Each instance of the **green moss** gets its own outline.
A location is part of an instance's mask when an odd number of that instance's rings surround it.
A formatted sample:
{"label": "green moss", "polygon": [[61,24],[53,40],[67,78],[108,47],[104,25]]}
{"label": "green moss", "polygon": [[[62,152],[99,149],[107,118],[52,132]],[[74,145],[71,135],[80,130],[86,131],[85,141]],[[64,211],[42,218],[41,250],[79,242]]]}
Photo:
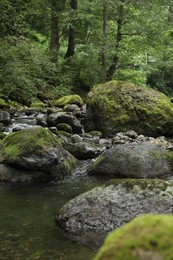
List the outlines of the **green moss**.
{"label": "green moss", "polygon": [[158,159],[162,157],[164,157],[164,155],[160,153],[158,153],[155,151],[149,151],[149,155],[150,155]]}
{"label": "green moss", "polygon": [[41,108],[45,108],[47,106],[42,102],[35,102],[31,104],[31,107]]}
{"label": "green moss", "polygon": [[49,146],[55,147],[60,144],[59,140],[54,134],[47,130],[41,127],[34,127],[36,128],[31,128],[27,129],[14,133],[12,133],[5,137],[2,142],[2,147],[0,153],[3,157],[5,161],[11,161],[15,160],[19,157],[23,156],[27,156],[28,154],[33,153],[40,155],[46,150],[46,147],[51,147]]}
{"label": "green moss", "polygon": [[9,108],[10,106],[6,103],[4,99],[0,98],[0,108],[3,108],[1,109],[5,108]]}
{"label": "green moss", "polygon": [[164,158],[168,159],[172,166],[173,166],[173,152],[171,151],[167,151],[163,154]]}
{"label": "green moss", "polygon": [[69,125],[65,123],[60,123],[56,126],[57,128],[57,129],[61,131],[61,130],[71,134],[72,132],[72,127]]}
{"label": "green moss", "polygon": [[72,170],[76,164],[77,159],[76,161],[75,157],[69,155],[64,161],[63,163],[68,173],[71,173]]}
{"label": "green moss", "polygon": [[[102,131],[105,136],[110,131],[110,135],[120,131],[132,129],[140,133],[155,135],[160,134],[164,134],[167,130],[170,135],[173,131],[173,106],[169,99],[162,93],[158,91],[152,89],[148,87],[142,87],[135,85],[131,83],[120,81],[111,81],[106,83],[95,86],[89,94],[88,103],[92,110],[94,114],[94,118],[96,122],[98,129]],[[110,128],[113,130],[107,130]]]}
{"label": "green moss", "polygon": [[68,137],[71,137],[72,134],[71,133],[67,133],[67,132],[60,130],[62,131],[58,131],[57,135],[59,136],[57,137],[61,137],[61,135]]}
{"label": "green moss", "polygon": [[[133,189],[135,185],[139,186],[142,189],[147,189],[152,190],[156,188],[156,186],[159,187],[160,190],[165,191],[171,184],[162,180],[157,179],[133,179],[127,178],[129,179],[114,179],[107,182],[102,186],[106,187],[110,185],[114,185],[115,186],[120,185],[127,189]],[[173,184],[172,185],[173,187]]]}
{"label": "green moss", "polygon": [[102,132],[100,131],[93,131],[89,132],[90,135],[94,137],[95,136],[99,137],[100,139],[102,136]]}
{"label": "green moss", "polygon": [[127,260],[150,259],[161,259],[168,260],[172,259],[173,245],[173,224],[173,216],[165,215],[144,215],[134,219],[134,220],[115,231],[114,231],[107,237],[105,242],[93,260]]}
{"label": "green moss", "polygon": [[55,106],[63,107],[70,104],[75,104],[79,106],[80,108],[84,103],[82,99],[79,95],[67,95],[69,96],[65,96],[59,99],[55,102]]}
{"label": "green moss", "polygon": [[101,156],[98,156],[94,163],[92,164],[92,168],[94,168],[99,164],[105,159],[103,155],[99,155]]}

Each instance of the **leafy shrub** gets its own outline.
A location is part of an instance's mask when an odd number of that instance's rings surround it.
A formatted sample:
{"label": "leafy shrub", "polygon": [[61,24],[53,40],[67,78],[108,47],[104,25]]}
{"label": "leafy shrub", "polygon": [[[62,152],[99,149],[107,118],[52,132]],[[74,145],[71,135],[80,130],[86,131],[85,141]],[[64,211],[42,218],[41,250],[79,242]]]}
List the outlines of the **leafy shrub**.
{"label": "leafy shrub", "polygon": [[58,76],[59,76],[59,72],[55,64],[50,61],[48,55],[42,47],[27,38],[21,37],[9,37],[4,39],[0,43],[0,76],[1,94],[7,95],[10,99],[15,100],[24,104],[28,105],[31,103],[31,99],[36,96],[37,92],[44,92],[44,94],[51,91],[56,92],[61,91],[62,93],[66,90],[65,86],[63,89],[56,87],[59,83]]}

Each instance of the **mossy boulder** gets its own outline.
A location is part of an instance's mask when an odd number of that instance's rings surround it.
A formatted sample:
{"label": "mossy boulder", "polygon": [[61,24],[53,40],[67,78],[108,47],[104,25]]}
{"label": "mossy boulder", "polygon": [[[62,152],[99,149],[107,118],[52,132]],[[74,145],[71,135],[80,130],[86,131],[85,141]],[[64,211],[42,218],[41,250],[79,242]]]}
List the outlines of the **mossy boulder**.
{"label": "mossy boulder", "polygon": [[[55,135],[49,131],[41,127],[33,127],[15,133],[11,133],[2,140],[0,148],[0,153],[1,163],[21,170],[25,170],[29,171],[31,176],[32,176],[33,180],[39,179],[44,181],[48,181],[60,179],[66,175],[70,174],[76,163],[76,159],[68,152],[62,147],[60,139]],[[35,174],[39,172],[42,174]]]}
{"label": "mossy boulder", "polygon": [[172,236],[173,232],[173,216],[169,215],[144,215],[138,217],[134,219],[129,223],[125,225],[117,230],[111,233],[106,239],[103,245],[99,251],[94,258],[94,260],[140,260],[144,260],[148,259],[153,260],[165,260],[172,259],[173,245],[173,240]]}
{"label": "mossy boulder", "polygon": [[6,103],[4,99],[0,98],[0,109],[9,108],[11,107]]}
{"label": "mossy boulder", "polygon": [[101,176],[102,175],[106,177],[113,178],[153,178],[164,177],[168,175],[172,175],[173,163],[173,152],[166,149],[164,145],[155,144],[149,141],[138,143],[130,143],[118,145],[112,148],[107,150],[98,157],[91,165],[87,171],[89,175]]}
{"label": "mossy boulder", "polygon": [[82,99],[79,95],[67,95],[69,96],[64,96],[56,101],[55,104],[55,106],[61,107],[65,107],[66,105],[75,104],[80,107],[82,107],[84,103]]}
{"label": "mossy boulder", "polygon": [[63,131],[68,133],[72,133],[73,132],[72,128],[69,124],[63,123],[58,123],[60,124],[56,124],[58,125],[56,126],[58,130]]}
{"label": "mossy boulder", "polygon": [[171,214],[172,212],[173,184],[160,180],[147,180],[125,179],[122,180],[116,179],[110,181],[103,185],[86,192],[71,200],[63,206],[56,216],[56,223],[64,232],[68,236],[76,240],[96,247],[100,246],[108,233],[130,221],[135,217],[139,215],[148,213]]}
{"label": "mossy boulder", "polygon": [[[160,92],[145,86],[141,87],[128,82],[118,81],[111,81],[106,83],[95,86],[89,94],[88,97],[88,104],[92,114],[93,118],[93,122],[95,122],[95,126],[91,126],[85,119],[86,129],[89,131],[96,129],[102,131],[104,136],[108,136],[113,135],[118,132],[124,132],[131,129],[135,130],[138,133],[147,135],[152,136],[157,136],[161,135],[172,136],[173,134],[173,105],[168,98],[164,94]],[[87,129],[89,125],[91,129]]]}
{"label": "mossy boulder", "polygon": [[31,103],[31,107],[34,108],[38,108],[43,109],[48,106],[47,105],[47,104],[44,103],[38,99],[36,99]]}

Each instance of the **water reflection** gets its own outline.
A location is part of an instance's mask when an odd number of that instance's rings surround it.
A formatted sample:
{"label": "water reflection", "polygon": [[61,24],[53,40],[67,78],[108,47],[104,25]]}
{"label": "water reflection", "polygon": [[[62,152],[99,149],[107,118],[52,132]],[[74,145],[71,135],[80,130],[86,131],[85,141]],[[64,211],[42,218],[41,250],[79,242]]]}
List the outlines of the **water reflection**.
{"label": "water reflection", "polygon": [[54,219],[57,212],[62,206],[65,203],[72,198],[85,191],[97,185],[97,182],[86,177],[85,179],[73,180],[56,184],[42,185],[28,185],[24,184],[0,186],[0,248],[1,260],[14,259],[14,260],[47,259],[54,260],[58,259],[67,260],[86,260],[90,260],[95,253],[92,249],[80,244],[71,241],[63,235],[61,231],[54,225]]}

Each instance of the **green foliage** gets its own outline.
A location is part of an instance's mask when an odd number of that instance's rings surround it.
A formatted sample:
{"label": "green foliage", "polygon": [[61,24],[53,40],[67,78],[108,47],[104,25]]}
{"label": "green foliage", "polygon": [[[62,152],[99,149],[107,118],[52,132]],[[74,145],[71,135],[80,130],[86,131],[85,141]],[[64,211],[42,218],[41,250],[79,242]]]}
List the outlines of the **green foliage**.
{"label": "green foliage", "polygon": [[[173,40],[173,34],[172,25],[173,17],[172,2],[168,0],[159,1],[159,0],[144,1],[140,0],[118,1],[108,0],[100,2],[99,0],[88,0],[78,1],[78,9],[75,13],[71,10],[70,1],[54,1],[58,4],[56,8],[51,5],[51,1],[47,0],[40,0],[36,1],[32,0],[17,0],[15,1],[7,0],[0,1],[1,30],[0,35],[1,39],[0,48],[0,83],[2,87],[2,92],[12,98],[24,103],[30,103],[31,98],[36,95],[36,91],[42,91],[52,97],[60,97],[63,95],[69,95],[72,91],[76,91],[80,88],[85,91],[90,90],[93,85],[105,81],[104,73],[108,70],[113,63],[115,55],[118,60],[113,79],[126,81],[141,85],[147,84],[154,88],[156,88],[168,95],[173,95],[173,78],[172,74],[173,64],[173,50],[172,46]],[[73,25],[75,32],[75,54],[69,59],[64,58],[67,51],[69,30]],[[55,51],[58,58],[54,60],[55,64],[50,61],[49,50],[53,35],[56,44]],[[56,29],[52,36],[51,21],[52,11],[57,19]],[[118,18],[122,19],[121,37],[118,43]],[[107,17],[103,17],[103,3],[107,4]],[[103,19],[106,19],[107,27],[104,34],[103,27]],[[103,52],[105,56],[105,66],[103,70]],[[123,6],[123,12],[120,14],[120,6]]]}
{"label": "green foliage", "polygon": [[54,88],[54,92],[57,91],[56,88],[58,73],[58,71],[54,63],[50,62],[48,55],[40,48],[33,42],[23,37],[12,37],[4,39],[0,43],[0,76],[1,92],[6,95],[11,99],[23,103],[27,105],[31,103],[31,99],[36,95],[38,91],[46,92],[50,89]]}

